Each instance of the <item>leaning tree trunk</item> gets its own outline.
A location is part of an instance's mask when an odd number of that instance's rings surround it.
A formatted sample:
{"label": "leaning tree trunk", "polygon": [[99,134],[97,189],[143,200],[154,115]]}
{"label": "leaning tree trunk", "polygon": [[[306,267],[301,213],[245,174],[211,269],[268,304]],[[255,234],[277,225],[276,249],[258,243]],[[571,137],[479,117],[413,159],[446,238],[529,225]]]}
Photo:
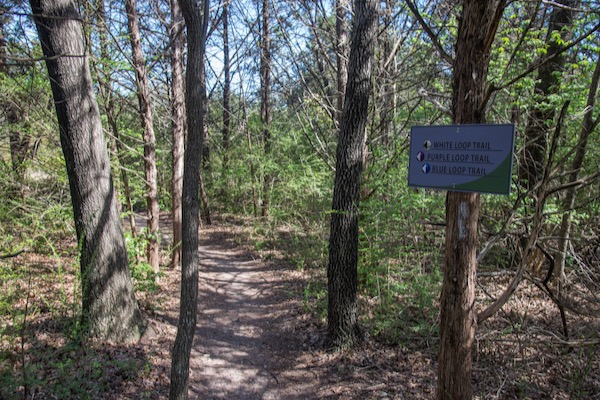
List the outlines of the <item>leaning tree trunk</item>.
{"label": "leaning tree trunk", "polygon": [[359,194],[363,155],[363,145],[368,114],[368,107],[371,90],[371,74],[377,30],[377,0],[358,0],[354,2],[355,15],[348,69],[348,77],[341,128],[336,153],[336,167],[329,243],[328,284],[328,330],[325,346],[339,348],[352,346],[361,340],[361,336],[357,318],[357,283]]}
{"label": "leaning tree trunk", "polygon": [[185,125],[185,90],[183,66],[184,26],[183,16],[178,0],[171,0],[172,22],[170,32],[171,47],[172,101],[172,155],[173,159],[172,172],[172,224],[173,234],[172,267],[176,268],[181,266],[182,219],[182,202],[184,151]]}
{"label": "leaning tree trunk", "polygon": [[70,0],[31,0],[32,10],[45,57],[59,124],[61,145],[65,159],[71,193],[77,237],[80,248],[80,258],[82,289],[82,325],[91,336],[115,342],[125,342],[139,339],[144,325],[134,294],[120,218],[118,212],[110,168],[110,163],[102,130],[100,116],[91,79],[87,56],[85,52],[81,19],[76,4]]}
{"label": "leaning tree trunk", "polygon": [[143,129],[145,182],[146,188],[148,241],[147,246],[147,254],[148,262],[155,273],[159,273],[159,246],[158,241],[159,213],[155,142],[155,137],[153,125],[150,96],[146,69],[140,36],[135,0],[124,0],[126,9],[132,49],[133,62],[136,78],[137,91],[141,120]]}
{"label": "leaning tree trunk", "polygon": [[[446,205],[446,229],[443,286],[440,302],[440,343],[438,371],[437,400],[464,400],[472,398],[472,352],[477,320],[475,305],[477,231],[480,208],[480,198],[478,193],[463,193],[450,191],[447,196]],[[452,102],[453,122],[457,124],[476,124],[485,122],[485,114],[482,108],[491,45],[505,6],[505,0],[484,1],[476,0],[464,0],[459,24],[453,75],[453,98]]]}
{"label": "leaning tree trunk", "polygon": [[188,54],[186,76],[186,108],[188,131],[184,160],[182,234],[182,273],[180,303],[180,310],[177,333],[172,354],[170,400],[188,399],[189,373],[189,361],[196,323],[198,288],[198,275],[199,261],[198,244],[199,212],[198,183],[202,153],[204,120],[206,111],[203,107],[204,86],[197,83],[204,82],[204,63],[206,34],[208,23],[209,1],[181,0],[182,9],[187,28]]}
{"label": "leaning tree trunk", "polygon": [[[593,112],[596,102],[596,95],[600,79],[600,56],[596,61],[596,66],[592,78],[588,94],[587,104],[584,112],[583,125],[581,129],[578,143],[575,150],[575,154],[570,171],[568,182],[573,183],[577,181],[585,159],[588,140],[594,128],[594,123]],[[564,203],[564,212],[559,233],[559,237],[558,250],[556,260],[559,285],[559,300],[562,300],[564,294],[565,270],[566,257],[571,228],[571,220],[576,198],[577,191],[577,187],[573,186],[566,191]]]}

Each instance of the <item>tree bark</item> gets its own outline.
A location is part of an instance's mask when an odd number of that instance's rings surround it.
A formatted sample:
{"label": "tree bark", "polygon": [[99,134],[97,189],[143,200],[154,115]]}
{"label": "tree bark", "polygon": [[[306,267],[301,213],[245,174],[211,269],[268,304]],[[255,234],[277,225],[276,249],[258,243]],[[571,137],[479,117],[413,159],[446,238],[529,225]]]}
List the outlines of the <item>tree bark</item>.
{"label": "tree bark", "polygon": [[348,15],[350,7],[350,0],[337,0],[336,5],[336,61],[337,67],[336,71],[337,77],[337,105],[335,122],[337,130],[339,130],[341,126],[341,122],[344,103],[344,99],[348,76],[347,75],[349,46],[348,39]]}
{"label": "tree bark", "polygon": [[202,153],[204,120],[206,111],[203,107],[203,98],[206,88],[198,82],[204,82],[205,42],[208,23],[209,1],[181,0],[180,2],[187,28],[188,51],[186,77],[186,110],[188,131],[184,159],[182,233],[182,273],[179,317],[177,334],[172,353],[171,382],[169,400],[188,399],[189,373],[189,360],[196,326],[197,310],[199,257],[198,246],[199,212],[198,183]]}
{"label": "tree bark", "polygon": [[71,193],[77,237],[80,248],[80,258],[82,289],[82,326],[92,337],[117,342],[126,342],[138,340],[145,326],[134,296],[120,218],[118,213],[106,144],[102,130],[99,111],[95,97],[85,50],[81,19],[76,6],[71,0],[31,0],[31,6],[47,66],[59,124],[61,145],[65,159]]}
{"label": "tree bark", "polygon": [[231,111],[230,103],[231,93],[231,72],[229,48],[229,3],[225,2],[223,6],[223,60],[224,66],[223,72],[224,76],[223,97],[223,125],[222,129],[223,163],[223,168],[225,172],[228,167],[228,155],[230,144]]}
{"label": "tree bark", "polygon": [[391,137],[394,117],[394,113],[396,108],[395,82],[396,76],[396,65],[395,58],[392,53],[393,42],[393,35],[390,31],[392,26],[392,0],[385,0],[386,7],[384,18],[384,25],[387,27],[381,36],[380,43],[382,53],[381,62],[381,106],[379,122],[381,142],[385,147],[389,146]]}
{"label": "tree bark", "polygon": [[[549,96],[558,92],[565,61],[565,54],[562,52],[570,35],[570,30],[565,28],[572,26],[574,10],[577,0],[558,0],[557,3],[566,7],[555,6],[551,14],[546,42],[548,49],[548,54],[559,54],[550,61],[539,67],[537,80],[534,90],[534,94],[537,98],[536,103],[529,115],[524,136],[525,141],[522,153],[519,171],[519,178],[526,188],[533,189],[543,176],[548,143],[547,134],[550,130],[556,113],[554,107],[545,103]],[[557,38],[555,32],[559,33]]]}
{"label": "tree bark", "polygon": [[355,15],[348,68],[348,77],[341,128],[336,153],[336,165],[329,245],[329,261],[327,270],[328,282],[328,329],[325,346],[339,348],[353,346],[362,339],[357,319],[357,275],[358,253],[358,223],[360,180],[363,156],[363,145],[368,114],[368,107],[371,90],[371,74],[377,30],[377,0],[357,0],[354,4]]}
{"label": "tree bark", "polygon": [[6,63],[7,47],[6,40],[4,34],[4,29],[5,25],[8,20],[6,15],[8,8],[8,6],[4,4],[0,4],[0,73],[4,73],[8,72],[8,67]]}
{"label": "tree bark", "polygon": [[183,178],[184,150],[185,126],[185,88],[183,66],[184,26],[183,15],[178,0],[171,0],[172,22],[170,32],[171,47],[172,99],[172,139],[173,143],[172,152],[173,163],[172,168],[172,224],[173,234],[172,267],[177,268],[181,266],[182,219],[182,200]]}
{"label": "tree bark", "polygon": [[[272,119],[270,103],[271,89],[271,59],[270,36],[270,25],[269,0],[262,0],[262,22],[261,45],[260,73],[261,91],[261,120],[263,132],[264,157],[268,159],[271,153],[271,123]],[[263,188],[261,210],[261,216],[265,217],[269,215],[271,188],[273,181],[273,177],[271,172],[267,167],[263,180]]]}
{"label": "tree bark", "polygon": [[[459,400],[472,398],[472,350],[477,322],[475,304],[477,233],[480,208],[480,196],[476,193],[463,193],[450,191],[447,196],[446,205],[446,229],[443,284],[440,302],[440,344],[437,391],[436,396],[438,400]],[[464,0],[461,15],[459,21],[453,77],[453,98],[452,102],[453,122],[457,124],[485,123],[485,111],[482,107],[491,45],[500,19],[505,6],[505,0],[484,1],[474,0]]]}
{"label": "tree bark", "polygon": [[147,258],[155,273],[159,273],[159,246],[158,241],[159,213],[155,142],[155,137],[152,116],[151,103],[146,68],[142,48],[135,0],[125,0],[125,5],[132,49],[133,62],[136,78],[137,91],[141,121],[143,129],[145,182],[146,188],[148,241],[147,246]]}

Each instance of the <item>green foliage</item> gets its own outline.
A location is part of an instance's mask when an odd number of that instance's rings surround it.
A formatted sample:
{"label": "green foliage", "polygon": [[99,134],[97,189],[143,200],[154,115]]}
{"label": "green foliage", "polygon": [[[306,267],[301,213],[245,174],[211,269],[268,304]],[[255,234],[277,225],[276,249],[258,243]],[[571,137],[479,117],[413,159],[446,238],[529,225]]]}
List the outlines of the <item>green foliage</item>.
{"label": "green foliage", "polygon": [[444,197],[442,192],[409,189],[406,185],[406,171],[401,161],[388,167],[386,173],[371,172],[367,188],[376,187],[375,193],[361,203],[359,250],[359,264],[358,271],[364,309],[367,315],[363,322],[381,340],[393,343],[406,343],[417,338],[427,341],[436,333],[437,304],[441,286],[440,262],[444,231],[439,226],[444,217]]}
{"label": "green foliage", "polygon": [[125,231],[125,240],[130,267],[131,275],[137,292],[144,292],[147,294],[154,294],[158,292],[160,288],[157,281],[164,274],[155,272],[150,264],[146,260],[146,249],[148,242],[148,238],[143,231],[134,238],[129,231]]}
{"label": "green foliage", "polygon": [[[27,356],[31,360],[21,367],[20,375],[6,368],[0,368],[0,397],[9,400],[15,400],[23,398],[25,392],[34,393],[41,391],[55,398],[66,399],[100,399],[115,386],[134,379],[146,369],[148,364],[146,360],[117,352],[112,353],[110,348],[104,349],[99,349],[74,343],[69,343],[56,348],[36,349],[37,353]],[[0,357],[0,365],[4,360]]]}

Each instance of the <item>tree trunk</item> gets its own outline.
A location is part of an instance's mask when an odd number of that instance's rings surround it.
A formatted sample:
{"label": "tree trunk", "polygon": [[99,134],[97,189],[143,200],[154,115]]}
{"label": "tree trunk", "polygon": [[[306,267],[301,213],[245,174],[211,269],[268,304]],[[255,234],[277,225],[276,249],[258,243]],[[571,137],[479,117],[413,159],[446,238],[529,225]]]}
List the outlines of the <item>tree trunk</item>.
{"label": "tree trunk", "polygon": [[172,152],[173,163],[172,168],[172,224],[173,234],[172,267],[177,268],[181,266],[182,219],[183,160],[184,156],[185,121],[185,90],[183,66],[184,26],[183,17],[178,0],[171,0],[172,25],[170,31],[171,48],[172,98],[172,139],[173,143]]}
{"label": "tree trunk", "polygon": [[259,208],[257,192],[257,187],[256,168],[253,159],[253,150],[251,134],[249,126],[249,120],[247,111],[247,107],[246,103],[245,98],[242,98],[242,109],[244,125],[244,129],[246,136],[249,157],[248,157],[250,177],[251,181],[252,193],[253,217],[258,217],[258,208]]}
{"label": "tree trunk", "polygon": [[158,241],[159,213],[155,142],[155,137],[152,118],[151,102],[148,85],[147,74],[142,48],[135,0],[125,0],[125,5],[132,49],[133,65],[135,71],[138,99],[143,130],[144,148],[144,162],[147,208],[147,227],[148,231],[147,258],[155,273],[159,273],[159,246]]}
{"label": "tree trunk", "polygon": [[363,145],[368,114],[368,107],[371,90],[371,74],[377,30],[377,0],[357,0],[354,4],[355,14],[348,70],[348,81],[346,89],[342,123],[336,153],[336,167],[329,243],[328,284],[328,331],[325,346],[339,348],[352,346],[361,340],[361,336],[357,318],[357,283],[359,194],[363,155]]}
{"label": "tree trunk", "polygon": [[[462,193],[449,191],[447,196],[446,205],[446,229],[443,285],[440,302],[440,350],[439,355],[437,392],[436,396],[438,400],[464,400],[472,398],[472,350],[477,320],[475,305],[477,234],[478,220],[480,209],[480,196],[476,193]],[[491,45],[505,5],[505,0],[484,1],[474,0],[464,0],[459,24],[453,75],[453,98],[452,102],[453,122],[457,124],[485,123],[485,112],[482,108]]]}
{"label": "tree trunk", "polygon": [[131,231],[132,237],[136,237],[137,233],[134,213],[128,176],[124,158],[124,151],[123,146],[120,140],[120,134],[117,122],[116,112],[111,87],[112,68],[107,67],[109,56],[108,42],[106,36],[106,17],[104,0],[97,0],[96,5],[97,25],[98,27],[101,51],[101,67],[98,76],[99,84],[100,88],[99,93],[104,102],[107,121],[114,140],[114,145],[115,151],[120,168],[121,178],[128,214],[128,219]]}
{"label": "tree trunk", "polygon": [[199,213],[198,182],[202,154],[203,128],[206,111],[203,107],[204,86],[197,83],[204,82],[205,42],[208,23],[209,1],[181,0],[181,5],[187,28],[188,51],[186,77],[186,108],[188,132],[184,160],[182,232],[182,272],[180,302],[180,310],[177,334],[172,353],[171,382],[169,400],[188,399],[189,373],[189,360],[196,326],[197,310],[199,257],[198,246]]}
{"label": "tree trunk", "polygon": [[[519,171],[519,178],[528,189],[533,189],[543,176],[548,142],[547,135],[552,125],[556,113],[553,106],[544,104],[549,96],[558,92],[565,61],[565,56],[562,52],[570,34],[570,30],[565,28],[572,26],[574,10],[577,0],[558,0],[557,3],[565,5],[565,7],[555,6],[550,18],[546,43],[548,47],[548,54],[560,53],[549,62],[543,64],[538,70],[538,76],[534,91],[537,100],[529,115],[524,136],[525,143],[522,153]],[[559,32],[558,37],[553,33]]]}
{"label": "tree trunk", "polygon": [[[568,179],[569,182],[576,182],[585,159],[587,144],[589,136],[592,132],[594,127],[593,112],[596,101],[596,95],[600,78],[600,57],[596,61],[596,66],[593,74],[584,115],[583,122],[578,143],[575,152],[575,156],[572,163],[571,172]],[[560,228],[558,250],[556,261],[559,284],[559,300],[562,300],[565,277],[565,262],[571,227],[571,223],[572,211],[575,205],[575,199],[577,192],[577,188],[572,186],[566,193],[564,203],[564,212]]]}
{"label": "tree trunk", "polygon": [[226,1],[223,6],[223,46],[224,66],[223,72],[224,76],[223,97],[223,125],[222,129],[223,163],[223,169],[226,173],[228,166],[228,155],[230,144],[231,109],[230,105],[231,91],[231,74],[230,65],[229,42],[229,5]]}
{"label": "tree trunk", "polygon": [[[114,103],[112,99],[112,95],[108,94],[108,99],[106,99],[106,115],[108,123],[114,138],[116,154],[120,167],[121,178],[123,186],[123,195],[124,193],[128,214],[128,221],[130,226],[132,237],[136,237],[137,233],[133,204],[131,198],[131,191],[126,167],[126,163],[124,155],[125,151],[121,142],[119,129],[117,125],[116,114],[114,107]],[[108,81],[106,82],[107,90],[110,90]]]}
{"label": "tree trunk", "polygon": [[212,223],[210,205],[203,177],[202,170],[199,176],[199,185],[200,197],[202,204],[202,216],[207,225],[211,225]]}
{"label": "tree trunk", "polygon": [[6,14],[8,10],[8,5],[0,4],[0,73],[8,73],[8,68],[6,62],[7,49],[6,40],[4,34],[4,28],[7,21],[8,23],[8,18]]}
{"label": "tree trunk", "polygon": [[382,50],[381,69],[381,105],[379,122],[381,142],[385,147],[389,146],[392,132],[394,113],[396,107],[395,102],[395,93],[396,65],[395,58],[392,53],[392,47],[393,33],[390,32],[392,26],[392,4],[391,0],[385,0],[386,8],[384,18],[384,25],[388,28],[382,33],[380,42]]}
{"label": "tree trunk", "polygon": [[[210,170],[210,153],[208,145],[208,140],[209,134],[207,118],[204,118],[203,125],[203,146],[201,170],[198,178],[199,182],[200,197],[202,205],[202,209],[201,214],[208,226],[212,224],[211,219],[210,204],[203,177],[205,172]],[[208,97],[205,89],[202,98],[202,109],[208,110]],[[206,74],[203,74],[201,85],[202,87],[206,87]]]}
{"label": "tree trunk", "polygon": [[[15,186],[23,187],[26,169],[25,160],[29,151],[31,139],[30,135],[21,133],[21,125],[28,117],[21,108],[16,104],[11,102],[2,105],[5,110],[6,120],[10,132],[9,139],[9,145]],[[19,192],[23,195],[23,192],[19,188]]]}
{"label": "tree trunk", "polygon": [[120,218],[117,209],[110,168],[110,164],[88,65],[88,59],[85,53],[81,18],[74,3],[69,0],[31,0],[31,6],[45,57],[60,129],[60,139],[66,164],[73,207],[77,237],[80,248],[80,257],[82,288],[82,325],[91,336],[115,342],[127,342],[139,339],[144,325],[134,294]]}
{"label": "tree trunk", "polygon": [[347,81],[348,77],[347,76],[349,46],[348,41],[348,17],[347,17],[350,7],[350,0],[337,0],[336,5],[336,59],[337,67],[336,71],[337,77],[337,105],[335,122],[338,132],[341,126],[341,121],[344,103],[344,99]]}
{"label": "tree trunk", "polygon": [[[262,0],[262,23],[261,46],[260,72],[261,92],[261,120],[263,132],[263,141],[265,158],[268,159],[271,153],[271,122],[272,118],[270,105],[271,85],[271,52],[270,45],[269,0]],[[271,189],[273,182],[273,176],[268,167],[264,175],[261,211],[261,215],[265,217],[269,215]]]}

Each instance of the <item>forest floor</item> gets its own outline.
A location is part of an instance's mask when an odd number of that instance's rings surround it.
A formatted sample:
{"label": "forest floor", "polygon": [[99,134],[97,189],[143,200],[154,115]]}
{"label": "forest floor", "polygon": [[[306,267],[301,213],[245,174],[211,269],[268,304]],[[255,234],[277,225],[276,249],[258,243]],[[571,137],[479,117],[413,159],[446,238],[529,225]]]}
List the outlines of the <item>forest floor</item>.
{"label": "forest floor", "polygon": [[[378,399],[397,398],[402,393],[406,393],[401,398],[430,399],[433,393],[435,372],[431,367],[433,353],[406,353],[400,348],[383,350],[368,341],[356,352],[331,353],[323,349],[324,327],[312,318],[304,308],[302,295],[306,282],[305,274],[276,259],[264,260],[239,240],[244,234],[244,227],[231,223],[203,226],[200,243],[201,270],[199,286],[198,321],[190,362],[190,399],[322,399],[326,398],[347,399]],[[156,354],[148,360],[164,374],[152,374],[144,379],[128,383],[125,391],[114,398],[128,398],[136,393],[151,393],[157,388],[156,381],[168,378],[170,363],[170,351],[176,332],[180,275],[180,271],[168,270],[161,283],[162,307],[154,312],[149,320],[155,333],[145,341],[156,349],[146,354]],[[163,382],[155,393],[159,396],[167,396],[167,382]],[[403,370],[404,374],[398,374],[397,365]],[[389,381],[396,374],[396,383]]]}
{"label": "forest floor", "polygon": [[[309,309],[304,297],[308,275],[276,256],[265,257],[252,248],[248,240],[248,226],[241,220],[224,218],[201,229],[198,321],[190,363],[190,399],[430,399],[434,397],[437,366],[437,339],[434,335],[409,341],[402,345],[390,345],[368,336],[363,344],[353,351],[333,353],[323,350],[324,323]],[[62,269],[75,268],[73,245],[63,244],[69,250],[57,255],[24,254],[11,260],[7,268],[26,268],[29,279],[9,283],[15,292],[15,307],[25,311],[23,322],[1,320],[4,326],[0,336],[0,399],[163,399],[168,397],[170,358],[178,320],[180,270],[166,268],[156,291],[140,291],[138,299],[151,328],[140,343],[127,346],[100,344],[88,346],[76,342],[68,332],[74,329],[76,310],[65,309],[65,299],[77,285],[72,273],[61,273]],[[570,343],[560,339],[561,323],[551,302],[542,298],[533,285],[525,282],[503,311],[480,327],[477,334],[473,379],[476,399],[600,399],[600,357],[598,308],[589,313],[569,313]],[[478,301],[488,295],[497,296],[510,277],[493,275],[482,279]],[[3,290],[9,287],[7,282],[0,282]],[[165,219],[163,232],[169,228]]]}

